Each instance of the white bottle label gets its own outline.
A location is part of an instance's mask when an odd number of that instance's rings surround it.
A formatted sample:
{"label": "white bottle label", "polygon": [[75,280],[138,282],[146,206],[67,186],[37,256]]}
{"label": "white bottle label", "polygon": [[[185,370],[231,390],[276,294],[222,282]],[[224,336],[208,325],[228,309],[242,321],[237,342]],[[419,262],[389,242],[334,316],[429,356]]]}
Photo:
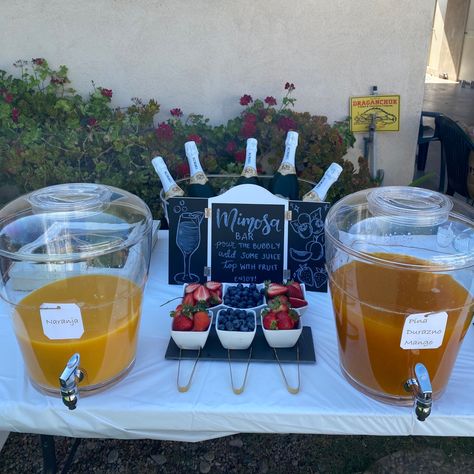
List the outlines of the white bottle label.
{"label": "white bottle label", "polygon": [[278,170],[282,175],[291,174],[295,174],[295,156],[296,150],[298,143],[298,133],[289,131],[287,135],[287,138],[285,142],[285,152],[280,166]]}
{"label": "white bottle label", "polygon": [[400,342],[400,347],[407,350],[414,349],[434,349],[439,348],[442,344],[446,327],[448,315],[446,312],[438,312],[434,313],[420,313],[408,315],[405,321]]}
{"label": "white bottle label", "polygon": [[63,339],[79,339],[83,335],[84,330],[81,312],[78,305],[71,303],[43,303],[40,307],[40,312],[43,330],[45,336],[52,340]]}

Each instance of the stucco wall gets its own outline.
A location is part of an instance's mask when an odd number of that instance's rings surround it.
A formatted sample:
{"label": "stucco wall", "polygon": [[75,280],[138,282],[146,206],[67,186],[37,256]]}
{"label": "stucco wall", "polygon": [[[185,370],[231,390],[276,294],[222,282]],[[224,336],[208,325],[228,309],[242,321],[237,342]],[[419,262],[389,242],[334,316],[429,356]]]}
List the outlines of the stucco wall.
{"label": "stucco wall", "polygon": [[131,97],[156,98],[165,112],[174,107],[208,116],[215,123],[222,122],[242,111],[237,99],[244,93],[263,98],[268,95],[281,97],[286,80],[295,83],[296,110],[328,115],[330,122],[348,116],[349,96],[368,94],[372,84],[377,84],[380,92],[401,94],[401,129],[399,133],[379,134],[377,145],[379,167],[385,170],[385,184],[405,184],[411,182],[433,10],[435,0],[357,0],[294,0],[290,2],[279,0],[88,0],[24,0],[20,2],[2,2],[0,21],[0,68],[13,71],[12,63],[18,59],[45,57],[54,67],[65,63],[70,69],[70,76],[76,89],[85,93],[90,90],[90,81],[114,91],[113,101],[117,105],[127,105]]}

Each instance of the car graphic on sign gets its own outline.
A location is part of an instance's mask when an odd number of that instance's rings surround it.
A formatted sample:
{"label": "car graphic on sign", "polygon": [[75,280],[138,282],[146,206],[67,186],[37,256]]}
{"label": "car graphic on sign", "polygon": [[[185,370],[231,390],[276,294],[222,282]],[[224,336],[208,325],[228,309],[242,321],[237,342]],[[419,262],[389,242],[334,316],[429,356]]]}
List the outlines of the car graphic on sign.
{"label": "car graphic on sign", "polygon": [[372,116],[375,115],[375,121],[376,125],[383,126],[389,125],[394,123],[397,121],[397,117],[395,115],[388,112],[379,107],[372,107],[356,117],[355,116],[354,122],[359,125],[370,125],[372,121]]}

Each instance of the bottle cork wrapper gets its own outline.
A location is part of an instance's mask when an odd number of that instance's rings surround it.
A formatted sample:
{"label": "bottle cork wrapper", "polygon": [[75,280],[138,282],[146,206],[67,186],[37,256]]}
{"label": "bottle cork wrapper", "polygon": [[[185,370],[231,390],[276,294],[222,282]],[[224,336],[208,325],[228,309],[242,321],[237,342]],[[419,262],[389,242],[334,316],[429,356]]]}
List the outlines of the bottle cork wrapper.
{"label": "bottle cork wrapper", "polygon": [[296,174],[296,171],[295,166],[292,165],[288,163],[282,163],[279,168],[278,171],[281,175]]}
{"label": "bottle cork wrapper", "polygon": [[184,192],[178,185],[174,185],[166,192],[165,193],[165,199],[168,199],[172,197],[180,196],[184,196]]}
{"label": "bottle cork wrapper", "polygon": [[246,167],[243,169],[242,176],[249,178],[247,177],[255,177],[257,176],[257,172],[255,168],[251,167]]}
{"label": "bottle cork wrapper", "polygon": [[305,201],[321,202],[321,200],[317,194],[312,190],[311,190],[303,196],[302,200]]}
{"label": "bottle cork wrapper", "polygon": [[190,184],[204,184],[209,180],[203,172],[199,172],[194,175],[190,177]]}

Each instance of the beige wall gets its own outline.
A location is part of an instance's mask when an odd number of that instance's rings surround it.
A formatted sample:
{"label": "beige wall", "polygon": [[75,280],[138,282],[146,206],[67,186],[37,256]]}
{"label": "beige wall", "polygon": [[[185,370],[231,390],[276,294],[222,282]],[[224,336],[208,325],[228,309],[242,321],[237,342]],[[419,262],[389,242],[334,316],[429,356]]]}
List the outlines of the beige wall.
{"label": "beige wall", "polygon": [[281,0],[82,0],[23,0],[19,2],[3,1],[0,19],[1,69],[13,70],[11,64],[19,58],[46,57],[53,66],[67,64],[75,88],[84,93],[90,90],[90,81],[113,90],[115,105],[127,105],[131,97],[157,98],[165,112],[174,107],[206,115],[215,123],[222,122],[242,111],[237,99],[244,93],[263,98],[268,95],[281,97],[283,84],[288,80],[296,85],[297,110],[327,115],[331,122],[348,116],[349,96],[369,94],[370,85],[377,84],[380,92],[401,94],[401,129],[399,133],[379,134],[377,145],[379,167],[385,170],[385,184],[407,184],[412,177],[418,127],[434,4],[434,0],[357,0],[294,0],[290,2]]}

